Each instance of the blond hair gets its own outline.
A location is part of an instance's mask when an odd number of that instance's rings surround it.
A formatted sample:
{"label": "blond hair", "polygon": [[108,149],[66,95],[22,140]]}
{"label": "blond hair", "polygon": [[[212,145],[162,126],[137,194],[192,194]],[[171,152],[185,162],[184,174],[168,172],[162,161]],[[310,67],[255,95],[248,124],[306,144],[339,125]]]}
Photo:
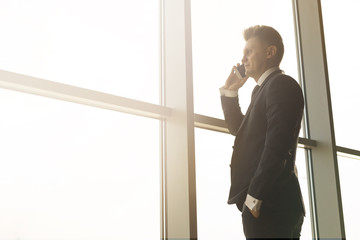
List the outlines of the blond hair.
{"label": "blond hair", "polygon": [[281,35],[273,28],[268,26],[262,25],[255,25],[244,30],[243,34],[245,41],[246,41],[251,38],[256,37],[264,43],[267,44],[276,46],[277,49],[276,54],[274,57],[274,60],[277,65],[279,65],[283,57],[284,51],[284,47]]}

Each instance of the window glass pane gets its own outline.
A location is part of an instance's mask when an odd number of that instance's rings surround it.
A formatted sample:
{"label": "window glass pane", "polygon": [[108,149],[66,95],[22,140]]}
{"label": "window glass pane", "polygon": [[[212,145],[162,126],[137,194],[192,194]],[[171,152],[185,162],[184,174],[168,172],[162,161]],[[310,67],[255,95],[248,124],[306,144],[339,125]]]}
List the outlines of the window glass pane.
{"label": "window glass pane", "polygon": [[0,143],[2,147],[0,153],[0,239],[41,239],[76,240],[89,239],[93,240],[112,239],[160,239],[159,136],[159,124],[157,120],[142,118],[111,111],[0,89],[1,132]]}
{"label": "window glass pane", "polygon": [[345,156],[339,153],[338,156],[338,161],[340,181],[341,189],[342,203],[344,218],[346,237],[348,239],[358,239],[360,235],[359,223],[360,207],[359,203],[360,201],[360,195],[358,191],[358,185],[360,181],[359,170],[360,172],[360,158],[358,157],[349,155]]}
{"label": "window glass pane", "polygon": [[302,228],[301,235],[301,239],[313,239],[312,236],[311,223],[310,202],[308,183],[308,174],[305,155],[307,150],[306,150],[302,148],[297,148],[296,163],[297,168],[298,172],[298,177],[301,189],[305,207],[306,214]]}
{"label": "window glass pane", "polygon": [[[228,205],[227,202],[230,184],[230,165],[234,137],[229,134],[220,133],[201,129],[195,129],[196,163],[197,205],[198,231],[198,236],[200,240],[237,239],[245,240],[243,232],[241,214],[235,205]],[[312,239],[307,181],[307,175],[304,149],[298,148],[296,164],[298,168],[299,178],[307,214],[305,218],[301,234],[303,239]]]}
{"label": "window glass pane", "polygon": [[159,87],[159,8],[158,0],[134,0],[130,1],[120,0],[97,0],[93,1],[81,0],[23,0],[19,1],[7,0],[2,0],[0,4],[0,29],[1,33],[0,44],[0,69],[100,91],[154,103],[158,103]]}
{"label": "window glass pane", "polygon": [[[223,118],[220,102],[219,88],[223,86],[231,70],[232,66],[241,61],[245,42],[242,35],[243,30],[248,27],[259,24],[272,26],[282,35],[285,47],[285,53],[280,68],[297,80],[298,78],[296,48],[293,19],[292,1],[284,0],[255,0],[251,1],[239,0],[229,0],[225,1],[221,0],[193,0],[191,3],[192,18],[193,64],[194,92],[194,109],[196,113],[219,118]],[[250,96],[255,84],[254,79],[250,79],[239,91],[239,99],[243,111],[245,112],[250,102]]]}
{"label": "window glass pane", "polygon": [[236,239],[242,240],[245,239],[242,228],[242,220],[241,215],[236,206],[227,204],[230,184],[230,163],[234,138],[232,135],[195,128],[196,163],[197,205],[198,235],[198,239],[203,240]]}
{"label": "window glass pane", "polygon": [[360,54],[360,49],[357,47],[360,40],[360,32],[357,30],[360,19],[359,10],[360,12],[360,2],[351,0],[343,0],[340,5],[338,1],[322,1],[322,5],[324,28],[328,69],[331,92],[331,97],[335,132],[337,145],[355,149],[360,149],[360,142],[357,138],[360,134],[359,121],[360,123],[360,115],[358,109],[360,102],[360,97],[359,93],[360,83],[358,77],[358,60],[357,58]]}

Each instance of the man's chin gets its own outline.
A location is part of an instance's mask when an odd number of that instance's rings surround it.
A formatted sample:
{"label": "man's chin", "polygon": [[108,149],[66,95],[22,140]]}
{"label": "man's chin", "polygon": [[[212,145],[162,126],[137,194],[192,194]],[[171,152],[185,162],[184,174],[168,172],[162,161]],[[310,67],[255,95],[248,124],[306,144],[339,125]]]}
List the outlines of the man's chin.
{"label": "man's chin", "polygon": [[248,70],[246,70],[245,73],[246,76],[251,77],[252,77],[252,72]]}

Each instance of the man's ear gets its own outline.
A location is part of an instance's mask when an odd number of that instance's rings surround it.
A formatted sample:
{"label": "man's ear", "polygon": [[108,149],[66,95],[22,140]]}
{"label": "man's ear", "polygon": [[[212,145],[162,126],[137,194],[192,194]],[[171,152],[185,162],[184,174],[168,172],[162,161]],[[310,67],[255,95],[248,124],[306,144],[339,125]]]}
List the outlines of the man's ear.
{"label": "man's ear", "polygon": [[275,45],[271,45],[267,47],[266,52],[266,56],[268,59],[272,58],[276,55],[277,51],[277,47]]}

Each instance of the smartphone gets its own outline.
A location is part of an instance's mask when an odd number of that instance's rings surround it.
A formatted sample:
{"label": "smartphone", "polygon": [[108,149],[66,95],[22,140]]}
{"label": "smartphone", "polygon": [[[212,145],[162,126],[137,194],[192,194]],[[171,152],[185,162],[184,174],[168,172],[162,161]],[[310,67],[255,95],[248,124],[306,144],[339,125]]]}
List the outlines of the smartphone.
{"label": "smartphone", "polygon": [[245,72],[245,68],[243,64],[239,66],[238,65],[237,69],[242,77],[244,78],[246,76]]}

